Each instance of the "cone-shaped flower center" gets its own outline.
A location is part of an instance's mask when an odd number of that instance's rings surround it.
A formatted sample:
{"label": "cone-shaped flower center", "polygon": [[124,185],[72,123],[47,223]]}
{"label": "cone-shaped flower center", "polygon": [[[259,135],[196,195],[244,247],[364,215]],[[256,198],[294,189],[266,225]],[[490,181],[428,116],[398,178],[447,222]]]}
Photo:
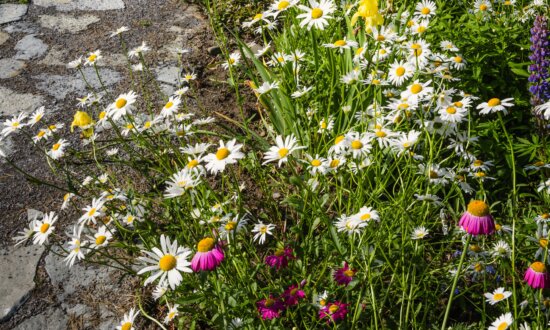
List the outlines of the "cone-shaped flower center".
{"label": "cone-shaped flower center", "polygon": [[49,223],[45,223],[41,225],[40,230],[41,233],[46,233],[50,227],[50,224]]}
{"label": "cone-shaped flower center", "polygon": [[323,10],[319,8],[313,8],[311,12],[311,16],[313,19],[317,19],[323,16]]}
{"label": "cone-shaped flower center", "polygon": [[355,272],[353,270],[349,269],[343,272],[345,276],[350,277],[354,276]]}
{"label": "cone-shaped flower center", "polygon": [[228,157],[230,153],[229,149],[222,147],[223,148],[219,148],[216,153],[216,157],[218,160],[222,160]]}
{"label": "cone-shaped flower center", "polygon": [[61,144],[59,143],[57,143],[52,146],[52,150],[56,151],[60,148]]}
{"label": "cone-shaped flower center", "polygon": [[473,252],[476,253],[478,253],[482,251],[481,247],[478,245],[472,244],[474,245],[470,245],[469,249]]}
{"label": "cone-shaped flower center", "polygon": [[331,305],[329,308],[329,312],[332,314],[338,311],[339,309],[338,305]]}
{"label": "cone-shaped flower center", "polygon": [[130,330],[132,328],[132,324],[131,322],[127,322],[125,323],[121,326],[121,330]]}
{"label": "cone-shaped flower center", "polygon": [[276,250],[274,254],[279,257],[284,255],[284,249],[280,249]]}
{"label": "cone-shaped flower center", "polygon": [[123,98],[120,98],[116,101],[115,105],[117,109],[121,109],[122,108],[127,104],[127,100]]}
{"label": "cone-shaped flower center", "polygon": [[536,261],[537,262],[533,262],[530,267],[532,270],[538,273],[543,273],[546,271],[546,267],[545,266],[542,262]]}
{"label": "cone-shaped flower center", "polygon": [[159,264],[159,268],[163,271],[167,272],[175,268],[177,264],[177,261],[175,257],[169,254],[166,254],[160,259]]}
{"label": "cone-shaped flower center", "polygon": [[208,252],[212,250],[214,246],[214,239],[209,237],[203,239],[197,244],[197,248],[199,252]]}
{"label": "cone-shaped flower center", "polygon": [[106,240],[106,236],[102,235],[101,235],[96,238],[95,243],[97,245],[102,245]]}
{"label": "cone-shaped flower center", "polygon": [[284,148],[280,148],[278,152],[280,158],[284,158],[288,153],[289,151],[288,149],[283,147]]}
{"label": "cone-shaped flower center", "polygon": [[486,203],[480,200],[472,200],[468,205],[467,210],[469,213],[475,216],[480,217],[486,216],[490,214],[489,207]]}
{"label": "cone-shaped flower center", "polygon": [[496,98],[493,98],[489,100],[487,104],[491,107],[494,107],[500,105],[501,103],[500,99]]}
{"label": "cone-shaped flower center", "polygon": [[539,241],[539,245],[543,248],[547,248],[548,246],[549,240],[546,238],[540,238]]}
{"label": "cone-shaped flower center", "polygon": [[273,299],[269,298],[267,298],[264,303],[264,306],[266,307],[270,307],[276,302]]}

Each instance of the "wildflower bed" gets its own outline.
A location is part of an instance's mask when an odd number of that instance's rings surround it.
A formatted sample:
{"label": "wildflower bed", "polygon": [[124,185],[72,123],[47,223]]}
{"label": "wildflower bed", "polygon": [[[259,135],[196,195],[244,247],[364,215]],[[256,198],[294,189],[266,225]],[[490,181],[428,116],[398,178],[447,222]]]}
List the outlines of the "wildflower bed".
{"label": "wildflower bed", "polygon": [[[230,37],[216,19],[220,4],[207,2],[213,28],[226,58],[221,62],[240,107],[240,120],[207,113],[201,106],[193,72],[182,71],[180,88],[172,95],[164,95],[149,70],[148,47],[145,43],[126,52],[132,90],[115,96],[106,87],[82,97],[68,133],[80,134],[79,144],[63,137],[63,123],[42,123],[47,112],[42,107],[29,116],[23,113],[4,122],[1,135],[24,134],[66,184],[58,187],[67,192],[60,210],[51,210],[16,237],[17,244],[60,244],[69,267],[76,262],[101,262],[142,277],[147,290],[136,295],[136,307],[123,316],[118,329],[134,329],[142,318],[160,327],[189,328],[434,328],[545,329],[550,321],[548,257],[548,200],[549,189],[546,132],[550,111],[548,79],[549,56],[547,10],[544,1],[478,1],[461,3],[363,0],[358,2],[277,0],[242,26],[255,32],[264,45],[256,48],[234,36]],[[54,227],[69,207],[82,210],[68,238]],[[67,64],[84,75],[83,66],[97,67],[103,53],[98,50]],[[243,103],[250,93],[257,99],[255,115],[246,117]],[[142,303],[150,297],[165,308],[162,314],[152,312],[153,306]],[[112,34],[126,50],[123,26]],[[458,22],[468,30],[466,36],[455,28]],[[83,163],[94,170],[81,171]],[[183,62],[187,50],[179,50]]]}

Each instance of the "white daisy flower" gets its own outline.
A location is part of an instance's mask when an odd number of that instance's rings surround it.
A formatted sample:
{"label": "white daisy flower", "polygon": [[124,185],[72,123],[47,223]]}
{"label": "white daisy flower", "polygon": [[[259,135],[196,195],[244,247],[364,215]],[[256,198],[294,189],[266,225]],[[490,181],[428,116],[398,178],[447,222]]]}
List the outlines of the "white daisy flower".
{"label": "white daisy flower", "polygon": [[498,318],[498,319],[494,321],[488,329],[489,330],[505,330],[509,328],[513,322],[513,318],[511,313],[507,313],[502,315]]}
{"label": "white daisy flower", "polygon": [[493,113],[501,111],[502,112],[506,115],[508,112],[507,108],[514,106],[514,104],[510,101],[513,101],[513,98],[500,99],[498,98],[493,98],[488,101],[480,104],[475,108],[481,110],[479,113],[483,115],[486,114]]}
{"label": "white daisy flower", "polygon": [[350,40],[348,40],[345,36],[344,39],[340,39],[332,43],[327,44],[323,44],[323,46],[329,48],[338,49],[340,53],[347,49],[354,48],[358,47],[358,43],[354,41]]}
{"label": "white daisy flower", "polygon": [[431,17],[436,15],[436,10],[437,8],[435,3],[429,0],[424,0],[416,4],[415,11],[415,15],[416,15],[423,18],[431,18]]}
{"label": "white daisy flower", "polygon": [[414,67],[407,62],[403,61],[396,61],[390,66],[389,70],[388,81],[396,86],[400,86],[407,80],[413,76],[414,72]]}
{"label": "white daisy flower", "polygon": [[165,318],[164,317],[164,322],[165,324],[169,324],[175,317],[179,315],[178,310],[179,305],[177,304],[170,306],[168,303],[168,312]]}
{"label": "white daisy flower", "polygon": [[120,323],[116,328],[116,330],[135,330],[134,325],[135,319],[139,313],[139,309],[137,312],[133,307],[128,313],[124,314],[123,320]]}
{"label": "white daisy flower", "polygon": [[198,178],[197,173],[188,168],[185,168],[172,175],[171,179],[167,183],[167,187],[165,191],[164,198],[172,198],[177,197],[182,195],[186,192],[195,188],[200,182],[200,175]]}
{"label": "white daisy flower", "polygon": [[409,102],[418,103],[426,99],[431,97],[433,93],[433,89],[430,85],[432,81],[430,80],[423,83],[416,79],[413,83],[408,86],[406,90],[401,93],[401,99],[405,99]]}
{"label": "white daisy flower", "polygon": [[365,227],[368,223],[364,222],[357,218],[353,217],[349,217],[344,214],[337,219],[337,220],[335,224],[336,228],[337,228],[338,232],[347,232],[349,236],[350,235],[357,234],[361,232],[361,229]]}
{"label": "white daisy flower", "polygon": [[322,0],[318,1],[314,0],[310,0],[309,3],[310,6],[298,5],[298,8],[303,11],[305,11],[305,13],[300,14],[295,18],[303,20],[300,23],[300,27],[306,27],[309,31],[313,27],[322,30],[328,25],[327,19],[331,19],[333,16],[329,16],[337,10],[334,4],[331,0]]}
{"label": "white daisy flower", "polygon": [[363,206],[359,211],[359,212],[351,216],[350,217],[366,224],[370,223],[372,221],[376,221],[376,222],[380,221],[380,218],[378,212],[372,208],[371,207]]}
{"label": "white daisy flower", "polygon": [[138,58],[141,55],[151,50],[151,48],[147,46],[145,42],[143,41],[141,45],[133,49],[128,52],[128,57],[130,58],[134,58],[134,57]]}
{"label": "white daisy flower", "polygon": [[96,51],[89,53],[87,58],[86,59],[84,64],[87,65],[91,66],[95,65],[97,61],[103,58],[103,57],[100,50],[96,50]]}
{"label": "white daisy flower", "polygon": [[123,116],[128,115],[132,111],[134,103],[135,103],[137,98],[137,94],[132,91],[124,94],[119,95],[113,103],[108,106],[107,111],[107,116],[111,118],[116,121]]}
{"label": "white daisy flower", "polygon": [[85,213],[79,218],[78,222],[81,224],[88,224],[91,222],[96,223],[96,218],[102,216],[103,216],[102,209],[105,202],[102,198],[97,199],[93,198],[91,205],[87,206],[81,210],[85,211]]}
{"label": "white daisy flower", "polygon": [[153,298],[156,300],[160,299],[168,290],[168,286],[166,282],[166,281],[162,282],[161,282],[157,285],[155,287],[152,294]]}
{"label": "white daisy flower", "polygon": [[352,153],[353,158],[360,158],[367,155],[370,151],[372,147],[370,143],[370,136],[366,133],[352,132],[348,132],[345,137],[345,144],[348,151]]}
{"label": "white daisy flower", "polygon": [[[311,86],[305,87],[305,86],[300,89],[298,89],[294,92],[291,95],[292,98],[299,98],[306,94],[310,91],[311,91],[313,87]],[[550,102],[549,103],[550,105]]]}
{"label": "white daisy flower", "polygon": [[193,271],[189,267],[191,264],[188,259],[192,252],[190,249],[183,247],[178,247],[178,243],[175,239],[172,244],[169,238],[168,238],[161,234],[160,241],[161,249],[155,247],[150,251],[142,251],[146,256],[137,258],[140,260],[150,265],[145,267],[138,272],[138,275],[148,272],[156,272],[144,282],[145,286],[159,278],[161,283],[166,279],[168,279],[168,284],[173,291],[181,282],[183,278],[180,272],[185,272],[190,273]]}
{"label": "white daisy flower", "polygon": [[55,143],[47,153],[51,158],[56,160],[60,158],[64,155],[65,147],[68,146],[68,142],[64,139],[60,139]]}
{"label": "white daisy flower", "polygon": [[292,134],[284,138],[280,135],[276,137],[276,145],[271,147],[264,155],[265,162],[264,160],[263,165],[273,161],[278,161],[279,168],[283,162],[287,162],[289,156],[293,154],[295,151],[306,148],[303,146],[299,146],[296,138]]}
{"label": "white daisy flower", "polygon": [[511,249],[508,243],[502,240],[501,240],[494,244],[494,245],[491,252],[491,255],[496,258],[509,258],[511,255]]}
{"label": "white daisy flower", "polygon": [[35,123],[36,124],[43,118],[45,111],[45,107],[43,106],[39,108],[30,116],[29,121],[30,122],[26,123],[32,127]]}
{"label": "white daisy flower", "polygon": [[492,305],[494,305],[501,301],[505,300],[506,299],[512,295],[512,292],[508,291],[507,291],[502,287],[495,290],[491,293],[485,293],[484,295],[486,298],[488,303]]}
{"label": "white daisy flower", "polygon": [[74,60],[67,63],[67,68],[72,69],[81,67],[83,64],[83,60],[81,55],[80,57]]}
{"label": "white daisy flower", "polygon": [[108,231],[106,226],[100,226],[96,233],[95,233],[93,237],[89,237],[91,241],[90,248],[94,249],[96,248],[103,247],[107,246],[109,242],[112,238],[112,232]]}
{"label": "white daisy flower", "polygon": [[36,220],[34,224],[35,224],[33,231],[34,231],[33,244],[43,245],[43,244],[48,242],[48,238],[55,228],[54,225],[58,218],[53,211],[48,213],[49,214],[45,214],[42,220]]}
{"label": "white daisy flower", "polygon": [[467,109],[462,107],[448,106],[443,106],[445,107],[440,107],[438,111],[440,117],[442,121],[449,123],[453,123],[454,124],[463,122],[466,118],[468,114],[468,113]]}
{"label": "white daisy flower", "polygon": [[81,242],[80,236],[82,227],[74,226],[73,229],[73,233],[70,237],[71,239],[68,244],[68,249],[70,252],[64,260],[69,267],[73,267],[75,260],[81,260],[85,258],[85,256],[81,248],[86,245],[86,242]]}
{"label": "white daisy flower", "polygon": [[427,230],[424,226],[421,226],[414,228],[412,233],[411,235],[411,239],[413,240],[417,240],[422,239],[429,235],[429,230]]}
{"label": "white daisy flower", "polygon": [[265,224],[261,222],[257,223],[259,224],[255,224],[254,228],[252,229],[252,233],[255,233],[254,237],[254,241],[258,241],[259,244],[264,244],[267,235],[273,235],[272,231],[275,227],[275,225],[271,224]]}
{"label": "white daisy flower", "polygon": [[241,54],[238,52],[232,52],[234,53],[230,54],[228,60],[222,64],[222,67],[225,69],[229,69],[227,68],[231,67],[235,66],[239,64],[241,58]]}
{"label": "white daisy flower", "polygon": [[174,115],[178,110],[178,108],[181,102],[181,100],[179,97],[175,97],[171,96],[166,104],[165,104],[160,113],[160,116],[165,118]]}
{"label": "white daisy flower", "polygon": [[243,145],[236,143],[236,138],[225,143],[221,139],[219,142],[220,144],[216,152],[209,154],[204,157],[204,161],[207,162],[205,166],[208,171],[214,174],[216,174],[225,170],[226,165],[231,164],[235,164],[240,159],[244,158],[244,154],[240,150]]}
{"label": "white daisy flower", "polygon": [[128,27],[124,26],[123,26],[119,28],[115,31],[111,33],[110,37],[114,37],[119,35],[130,30]]}
{"label": "white daisy flower", "polygon": [[5,137],[27,125],[21,122],[28,116],[26,114],[22,113],[21,113],[16,116],[14,116],[10,119],[5,120],[3,124],[4,128],[3,127],[1,134]]}
{"label": "white daisy flower", "polygon": [[275,81],[271,83],[267,82],[265,82],[259,87],[253,90],[257,93],[260,95],[267,93],[273,89],[275,89],[279,87],[279,83]]}

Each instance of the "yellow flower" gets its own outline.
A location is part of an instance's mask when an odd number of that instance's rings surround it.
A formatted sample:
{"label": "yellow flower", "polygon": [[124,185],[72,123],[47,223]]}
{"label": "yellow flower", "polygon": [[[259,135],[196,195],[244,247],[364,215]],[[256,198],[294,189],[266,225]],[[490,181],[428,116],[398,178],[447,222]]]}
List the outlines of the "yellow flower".
{"label": "yellow flower", "polygon": [[353,16],[351,22],[352,25],[355,25],[359,17],[363,17],[365,20],[365,26],[367,31],[371,29],[374,26],[383,24],[384,19],[378,11],[378,0],[361,0],[357,12]]}
{"label": "yellow flower", "polygon": [[92,123],[93,122],[91,117],[90,116],[90,115],[85,112],[81,111],[77,111],[74,116],[73,123],[72,121],[71,128],[71,132],[72,132],[75,126],[79,127],[83,129],[87,129]]}

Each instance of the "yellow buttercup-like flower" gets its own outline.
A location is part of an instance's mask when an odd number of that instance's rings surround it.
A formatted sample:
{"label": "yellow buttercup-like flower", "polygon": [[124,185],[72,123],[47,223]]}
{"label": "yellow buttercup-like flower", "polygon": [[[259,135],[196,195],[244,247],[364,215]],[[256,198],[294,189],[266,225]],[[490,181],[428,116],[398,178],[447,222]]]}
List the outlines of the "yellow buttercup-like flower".
{"label": "yellow buttercup-like flower", "polygon": [[382,16],[378,11],[378,0],[361,0],[357,12],[353,16],[351,22],[352,25],[355,25],[359,17],[363,17],[365,20],[365,26],[367,30],[370,30],[373,26],[382,25],[384,20]]}
{"label": "yellow buttercup-like flower", "polygon": [[75,126],[83,129],[87,129],[93,122],[91,117],[88,113],[81,111],[77,111],[74,116],[73,123],[72,121],[71,128],[71,132],[72,132]]}

